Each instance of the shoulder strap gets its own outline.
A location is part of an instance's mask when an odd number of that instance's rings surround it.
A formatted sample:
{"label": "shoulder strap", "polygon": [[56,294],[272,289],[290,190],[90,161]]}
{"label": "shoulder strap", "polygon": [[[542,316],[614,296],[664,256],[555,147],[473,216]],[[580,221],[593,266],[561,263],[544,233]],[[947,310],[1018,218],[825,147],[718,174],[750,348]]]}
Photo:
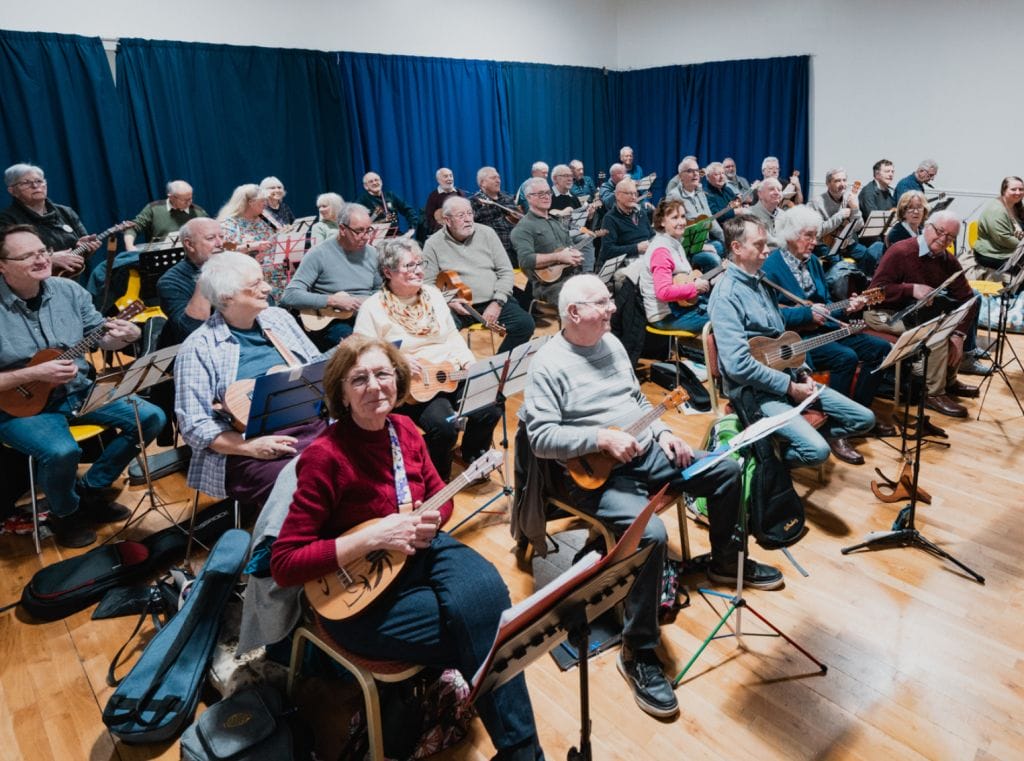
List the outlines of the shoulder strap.
{"label": "shoulder strap", "polygon": [[302,364],[296,357],[292,351],[279,339],[271,328],[266,327],[262,329],[266,336],[270,341],[281,356],[290,367],[295,367]]}

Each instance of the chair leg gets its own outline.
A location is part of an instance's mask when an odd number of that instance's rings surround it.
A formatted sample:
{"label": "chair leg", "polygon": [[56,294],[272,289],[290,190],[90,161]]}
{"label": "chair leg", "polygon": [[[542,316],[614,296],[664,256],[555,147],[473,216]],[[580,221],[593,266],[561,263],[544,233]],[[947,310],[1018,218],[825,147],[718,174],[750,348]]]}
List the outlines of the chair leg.
{"label": "chair leg", "polygon": [[29,482],[33,527],[33,538],[36,554],[41,555],[41,546],[39,530],[39,519],[38,504],[34,474],[34,458],[30,455],[28,459],[28,468]]}
{"label": "chair leg", "polygon": [[685,510],[684,500],[684,496],[682,495],[675,501],[679,530],[682,560],[685,563],[691,559],[691,555],[689,547],[688,527]]}

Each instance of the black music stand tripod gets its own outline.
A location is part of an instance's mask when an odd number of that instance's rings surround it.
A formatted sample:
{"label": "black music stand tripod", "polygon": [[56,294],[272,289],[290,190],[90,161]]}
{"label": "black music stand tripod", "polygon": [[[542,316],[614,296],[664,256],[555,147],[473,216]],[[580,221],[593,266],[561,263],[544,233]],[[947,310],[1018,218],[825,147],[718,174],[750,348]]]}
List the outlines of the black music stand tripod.
{"label": "black music stand tripod", "polygon": [[[991,372],[980,384],[985,387],[980,402],[977,418],[979,421],[993,378],[998,374],[1024,416],[1024,407],[1008,378],[1007,369],[1015,364],[1024,371],[1024,366],[1008,339],[1007,326],[1011,302],[1019,294],[1024,283],[1024,267],[1021,267],[1009,282],[1000,291],[1000,307],[996,337],[994,341],[995,351]],[[1012,359],[1006,356],[1007,349]]]}
{"label": "black music stand tripod", "polygon": [[[985,578],[946,551],[923,536],[915,524],[917,506],[922,444],[924,438],[922,425],[918,425],[915,440],[915,451],[912,470],[912,488],[910,492],[910,502],[899,514],[890,531],[870,532],[863,542],[841,549],[843,555],[863,549],[889,549],[895,546],[904,547],[916,547],[951,562],[981,584],[985,584]],[[918,343],[909,345],[893,359],[899,361],[919,353],[923,361],[922,384],[926,383],[928,363],[932,345],[938,343],[933,337],[945,342],[959,320],[960,310],[955,310],[940,326]],[[922,387],[918,403],[918,418],[923,420],[926,391]],[[948,331],[944,329],[951,322]]]}

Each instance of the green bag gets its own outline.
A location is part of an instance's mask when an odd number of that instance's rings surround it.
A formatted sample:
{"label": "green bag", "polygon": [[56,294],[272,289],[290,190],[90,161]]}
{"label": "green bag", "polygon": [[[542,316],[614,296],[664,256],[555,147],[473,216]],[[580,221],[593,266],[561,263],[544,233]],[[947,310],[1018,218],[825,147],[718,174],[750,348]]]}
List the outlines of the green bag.
{"label": "green bag", "polygon": [[[716,421],[710,428],[703,444],[703,448],[707,451],[713,451],[723,444],[727,444],[742,428],[737,416],[733,414],[728,414]],[[743,464],[742,479],[742,498],[744,511],[748,503],[753,475],[756,464],[753,458],[747,458]],[[706,525],[708,516],[707,501],[706,497],[697,497],[690,500],[692,510]],[[738,451],[730,455],[733,459],[741,460],[742,456]]]}

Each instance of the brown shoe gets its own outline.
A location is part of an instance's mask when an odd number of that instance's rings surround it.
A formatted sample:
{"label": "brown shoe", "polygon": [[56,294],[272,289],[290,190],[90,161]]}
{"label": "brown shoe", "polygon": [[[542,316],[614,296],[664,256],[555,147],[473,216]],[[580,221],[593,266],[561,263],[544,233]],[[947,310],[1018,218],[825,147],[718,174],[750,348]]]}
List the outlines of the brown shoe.
{"label": "brown shoe", "polygon": [[868,433],[872,436],[879,437],[893,437],[898,435],[898,432],[895,426],[886,424],[881,422],[876,422],[875,427]]}
{"label": "brown shoe", "polygon": [[964,418],[968,417],[966,408],[945,394],[928,396],[925,401],[925,406],[930,409],[951,417]]}
{"label": "brown shoe", "polygon": [[828,440],[829,445],[832,452],[837,458],[849,464],[858,465],[864,464],[865,461],[862,455],[856,451],[850,443],[848,439],[840,437]]}
{"label": "brown shoe", "polygon": [[947,394],[965,398],[978,398],[980,394],[979,387],[968,385],[958,380],[955,380],[947,385]]}

